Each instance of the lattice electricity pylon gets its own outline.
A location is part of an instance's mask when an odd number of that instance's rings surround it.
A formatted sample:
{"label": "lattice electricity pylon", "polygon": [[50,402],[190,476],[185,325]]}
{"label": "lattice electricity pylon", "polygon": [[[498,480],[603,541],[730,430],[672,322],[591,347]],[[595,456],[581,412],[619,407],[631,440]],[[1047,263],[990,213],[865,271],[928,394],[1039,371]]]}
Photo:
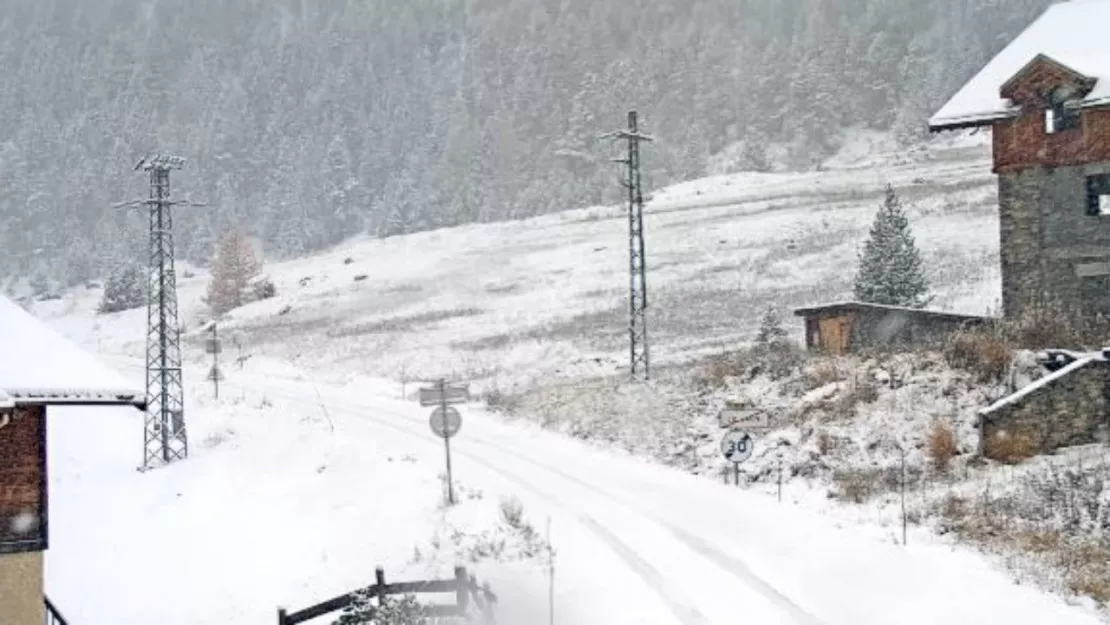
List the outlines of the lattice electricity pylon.
{"label": "lattice electricity pylon", "polygon": [[649,347],[646,317],[648,302],[646,272],[646,255],[643,222],[643,198],[640,153],[640,142],[651,142],[652,138],[639,132],[636,111],[628,113],[628,129],[606,134],[604,138],[622,139],[627,141],[628,158],[613,161],[626,165],[627,177],[620,182],[628,193],[629,247],[629,275],[630,279],[629,314],[630,362],[632,380],[649,380]]}
{"label": "lattice electricity pylon", "polygon": [[170,171],[184,166],[184,159],[172,156],[158,155],[141,159],[134,169],[150,172],[150,198],[117,206],[144,205],[149,207],[149,244],[148,311],[146,361],[146,387],[148,406],[145,422],[143,469],[153,468],[157,463],[166,464],[187,458],[188,446],[184,410],[182,366],[173,234],[172,205],[204,205],[170,201]]}

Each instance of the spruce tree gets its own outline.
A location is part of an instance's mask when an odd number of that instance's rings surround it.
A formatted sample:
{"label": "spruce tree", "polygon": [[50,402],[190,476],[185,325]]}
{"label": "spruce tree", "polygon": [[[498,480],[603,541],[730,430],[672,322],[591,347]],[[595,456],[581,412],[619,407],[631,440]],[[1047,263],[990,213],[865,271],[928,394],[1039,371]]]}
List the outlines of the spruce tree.
{"label": "spruce tree", "polygon": [[759,331],[756,340],[757,344],[764,345],[774,344],[785,340],[787,336],[787,332],[783,327],[782,320],[778,312],[774,306],[768,306],[764,312],[761,318]]}
{"label": "spruce tree", "polygon": [[126,264],[114,270],[105,283],[102,298],[98,307],[98,312],[102,314],[112,313],[140,307],[146,303],[147,295],[146,277],[144,271],[136,264]]}
{"label": "spruce tree", "polygon": [[917,248],[899,197],[889,183],[886,188],[885,199],[876,216],[870,231],[870,235],[859,256],[859,266],[854,285],[854,294],[858,301],[885,305],[921,308],[929,303],[928,284],[924,274],[922,256]]}

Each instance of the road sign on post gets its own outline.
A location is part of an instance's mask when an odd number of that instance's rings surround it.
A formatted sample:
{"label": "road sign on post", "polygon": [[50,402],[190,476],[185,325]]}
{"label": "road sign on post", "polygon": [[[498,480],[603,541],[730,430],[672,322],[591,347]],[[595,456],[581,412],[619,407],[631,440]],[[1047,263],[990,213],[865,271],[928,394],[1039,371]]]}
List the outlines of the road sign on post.
{"label": "road sign on post", "polygon": [[747,431],[764,431],[770,429],[770,415],[764,412],[758,412],[754,410],[730,409],[721,410],[719,417],[719,423],[722,427],[726,427],[732,429],[741,429]]}
{"label": "road sign on post", "polygon": [[421,406],[435,406],[467,403],[470,398],[468,386],[459,385],[451,386],[442,381],[433,387],[427,387],[421,388],[419,393]]}
{"label": "road sign on post", "polygon": [[459,431],[461,427],[461,415],[457,410],[451,407],[438,407],[431,413],[430,420],[430,425],[433,432],[436,436],[443,438],[450,438],[456,435]]}
{"label": "road sign on post", "polygon": [[725,459],[733,464],[734,476],[734,484],[738,486],[739,480],[739,465],[750,458],[754,450],[754,441],[748,433],[740,430],[731,430],[723,436],[721,443],[721,451]]}

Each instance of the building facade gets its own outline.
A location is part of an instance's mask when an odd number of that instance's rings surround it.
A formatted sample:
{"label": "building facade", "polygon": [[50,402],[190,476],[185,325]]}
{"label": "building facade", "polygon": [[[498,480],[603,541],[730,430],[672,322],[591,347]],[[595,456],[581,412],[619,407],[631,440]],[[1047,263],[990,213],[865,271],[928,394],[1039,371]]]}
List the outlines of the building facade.
{"label": "building facade", "polygon": [[993,171],[998,175],[998,191],[1003,313],[1008,316],[1019,316],[1032,307],[1046,307],[1067,312],[1110,315],[1110,41],[1094,25],[1110,20],[1110,2],[1065,2],[1051,7],[968,83],[929,122],[932,131],[982,127],[992,129]]}

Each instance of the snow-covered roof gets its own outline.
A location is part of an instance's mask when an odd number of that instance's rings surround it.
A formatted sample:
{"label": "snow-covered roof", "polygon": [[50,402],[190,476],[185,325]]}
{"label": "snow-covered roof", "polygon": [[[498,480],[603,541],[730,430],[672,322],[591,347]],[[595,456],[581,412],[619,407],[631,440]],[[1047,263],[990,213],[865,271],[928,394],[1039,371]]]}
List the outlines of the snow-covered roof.
{"label": "snow-covered roof", "polygon": [[988,124],[1014,115],[1016,110],[1011,102],[1001,97],[1000,88],[1040,54],[1097,81],[1080,105],[1086,107],[1110,104],[1110,41],[1105,28],[1110,21],[1110,0],[1071,0],[1052,5],[1036,20],[954,95],[928,122],[932,131]]}
{"label": "snow-covered roof", "polygon": [[145,393],[103,365],[92,356],[52,330],[7,298],[0,296],[0,403],[50,404],[126,404],[141,406],[145,404]]}
{"label": "snow-covered roof", "polygon": [[854,301],[842,301],[796,309],[793,313],[797,316],[810,316],[815,314],[865,310],[882,310],[894,312],[903,312],[918,315],[949,318],[958,320],[981,321],[989,318],[927,309],[896,306]]}
{"label": "snow-covered roof", "polygon": [[1078,370],[1083,368],[1095,362],[1106,362],[1102,351],[1083,355],[1066,366],[1039,379],[1010,395],[999,400],[990,406],[979,411],[981,415],[988,416],[1005,407],[1015,404],[1031,394]]}

